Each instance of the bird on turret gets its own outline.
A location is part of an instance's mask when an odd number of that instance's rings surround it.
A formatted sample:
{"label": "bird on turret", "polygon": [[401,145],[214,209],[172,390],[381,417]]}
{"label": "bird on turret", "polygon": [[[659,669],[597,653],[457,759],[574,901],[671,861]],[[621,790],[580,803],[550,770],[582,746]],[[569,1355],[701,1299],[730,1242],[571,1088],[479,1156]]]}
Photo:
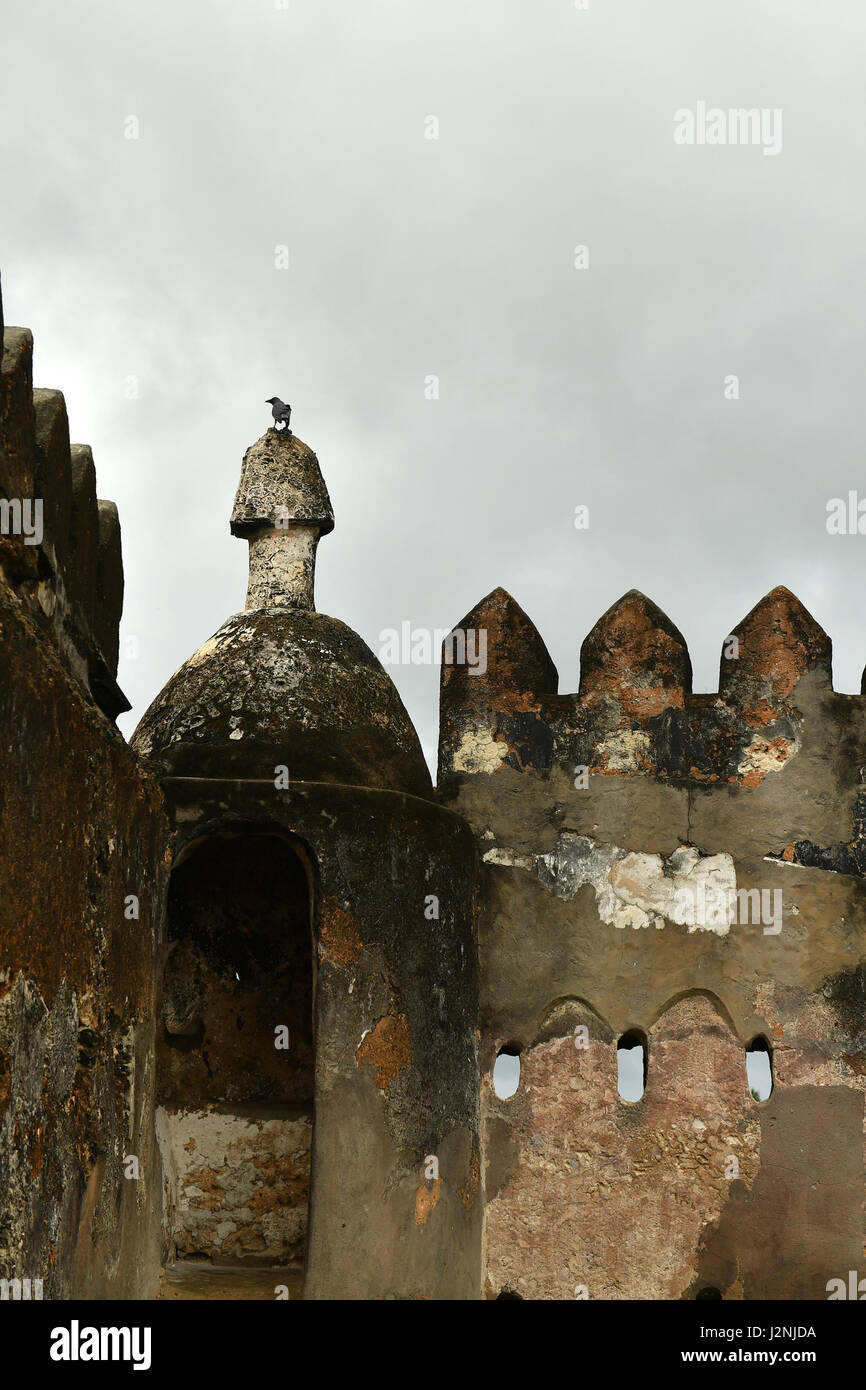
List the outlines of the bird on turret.
{"label": "bird on turret", "polygon": [[281,422],[283,424],[285,433],[291,434],[290,424],[291,410],[291,406],[284,402],[278,397],[268,398],[266,402],[272,406],[272,414],[274,422],[274,428],[278,428]]}

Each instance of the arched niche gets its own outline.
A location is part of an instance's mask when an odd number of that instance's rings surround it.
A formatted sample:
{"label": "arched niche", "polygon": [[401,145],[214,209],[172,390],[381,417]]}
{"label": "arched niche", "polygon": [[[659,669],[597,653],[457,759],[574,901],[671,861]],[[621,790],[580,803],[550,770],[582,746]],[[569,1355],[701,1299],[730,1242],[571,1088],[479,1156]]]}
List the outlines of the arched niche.
{"label": "arched niche", "polygon": [[169,1188],[167,1226],[179,1260],[205,1260],[215,1264],[271,1266],[288,1272],[281,1282],[300,1282],[306,1250],[314,1096],[314,1015],[315,969],[312,934],[316,871],[309,851],[297,839],[269,826],[231,826],[197,838],[179,856],[170,878],[157,1014],[158,1124]]}

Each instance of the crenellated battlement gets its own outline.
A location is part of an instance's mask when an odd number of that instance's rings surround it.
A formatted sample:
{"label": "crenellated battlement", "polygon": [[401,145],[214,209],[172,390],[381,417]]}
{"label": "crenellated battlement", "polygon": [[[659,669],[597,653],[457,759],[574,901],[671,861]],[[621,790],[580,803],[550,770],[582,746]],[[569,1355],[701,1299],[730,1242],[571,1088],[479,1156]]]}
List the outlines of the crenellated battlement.
{"label": "crenellated battlement", "polygon": [[455,776],[496,772],[502,766],[545,773],[555,765],[584,767],[592,774],[617,777],[652,776],[669,781],[756,787],[786,764],[802,744],[805,717],[822,720],[831,743],[863,721],[860,697],[838,696],[832,690],[831,641],[794,595],[780,585],[763,598],[723,641],[718,693],[693,695],[691,663],[684,638],[665,614],[639,591],[629,591],[600,618],[582,644],[579,691],[574,695],[557,694],[557,673],[539,633],[522,609],[503,589],[494,590],[457,626],[487,631],[487,671],[442,663],[439,783]]}
{"label": "crenellated battlement", "polygon": [[[449,639],[443,647],[438,797],[472,826],[482,867],[479,932],[483,1147],[489,1179],[486,1194],[486,1290],[531,1298],[569,1298],[576,1282],[591,1297],[689,1298],[708,1285],[725,1297],[822,1297],[827,1283],[813,1272],[830,1261],[820,1219],[791,1222],[792,1198],[804,1213],[814,1193],[833,1185],[844,1160],[857,1170],[844,1198],[833,1202],[833,1230],[849,1229],[852,1261],[862,1234],[862,1128],[866,1045],[863,962],[866,939],[866,703],[832,691],[831,641],[791,592],[778,586],[735,626],[722,643],[718,692],[695,695],[687,644],[668,616],[633,589],[603,614],[582,643],[578,692],[559,695],[557,673],[536,627],[510,595],[497,588],[460,623],[486,652],[485,664],[448,664]],[[753,1091],[747,1071],[757,1040],[766,1058],[772,1093]],[[631,1093],[621,1087],[620,1058],[638,1047],[644,1083]],[[771,1230],[785,1260],[747,1246],[751,1227]],[[519,1066],[513,1090],[496,1090],[496,1068],[504,1058]],[[791,1155],[803,1154],[805,1172],[790,1174]]]}
{"label": "crenellated battlement", "polygon": [[71,444],[65,401],[62,392],[33,387],[33,336],[27,328],[5,327],[0,298],[0,330],[4,342],[0,384],[0,570],[41,624],[52,632],[64,663],[111,719],[130,707],[116,682],[123,595],[123,576],[120,525],[115,504],[97,499],[95,466],[89,445]]}

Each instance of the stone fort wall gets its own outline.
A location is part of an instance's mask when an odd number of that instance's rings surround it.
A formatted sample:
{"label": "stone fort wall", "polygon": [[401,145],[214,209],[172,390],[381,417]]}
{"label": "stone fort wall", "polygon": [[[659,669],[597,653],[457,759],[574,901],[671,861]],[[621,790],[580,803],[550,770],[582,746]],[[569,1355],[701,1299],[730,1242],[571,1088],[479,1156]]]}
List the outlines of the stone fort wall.
{"label": "stone fort wall", "polygon": [[[862,774],[866,756],[865,700],[832,691],[829,639],[787,590],[771,592],[725,639],[718,694],[693,695],[688,651],[677,629],[649,600],[632,591],[602,617],[582,645],[579,693],[557,694],[557,673],[532,622],[507,593],[495,590],[458,626],[487,632],[487,671],[442,664],[439,797],[472,826],[484,867],[479,928],[481,1061],[486,1212],[486,1294],[536,1298],[683,1298],[709,1288],[729,1298],[827,1298],[826,1283],[863,1264],[864,1090],[866,1071],[866,921],[862,874]],[[617,1041],[630,1034],[645,1045],[646,1089],[640,1101],[622,1100],[617,1087]],[[774,1089],[768,1101],[755,1102],[746,1080],[745,1049],[759,1037],[773,1056]],[[520,1084],[512,1098],[498,1099],[491,1082],[495,1058],[503,1050],[520,1055]]]}
{"label": "stone fort wall", "polygon": [[[160,1178],[153,1137],[153,959],[165,882],[162,792],[113,725],[114,716],[127,705],[115,682],[123,583],[119,525],[113,504],[97,500],[91,450],[70,442],[63,395],[32,388],[32,337],[27,329],[5,328],[0,401],[0,496],[7,500],[43,499],[41,539],[15,532],[10,518],[0,543],[0,1032],[0,1277],[43,1280],[43,1297],[142,1297],[153,1293],[160,1266]],[[137,1159],[138,1177],[126,1177],[129,1156]]]}

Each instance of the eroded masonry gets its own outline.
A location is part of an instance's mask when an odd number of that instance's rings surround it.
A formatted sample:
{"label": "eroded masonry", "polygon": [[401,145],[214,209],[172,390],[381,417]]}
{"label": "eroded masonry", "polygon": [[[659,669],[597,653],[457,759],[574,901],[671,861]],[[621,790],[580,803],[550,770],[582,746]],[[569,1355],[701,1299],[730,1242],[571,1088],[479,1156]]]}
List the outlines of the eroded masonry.
{"label": "eroded masonry", "polygon": [[[250,548],[250,584],[245,603],[171,678],[126,744],[113,722],[128,705],[116,682],[123,579],[117,509],[98,499],[91,450],[70,442],[63,395],[32,387],[32,336],[9,327],[3,332],[0,569],[0,1278],[41,1281],[45,1298],[153,1298],[178,1266],[257,1271],[264,1283],[304,1298],[823,1299],[864,1261],[864,1090],[866,1086],[866,701],[833,692],[830,640],[789,591],[775,588],[724,639],[718,693],[693,695],[687,646],[670,620],[636,590],[608,609],[582,644],[579,692],[559,695],[557,673],[534,625],[508,593],[495,589],[457,627],[487,636],[485,668],[443,660],[438,785],[434,790],[414,728],[388,674],[356,632],[314,609],[315,556],[335,520],[315,453],[293,435],[270,428],[245,454],[230,527]],[[25,503],[39,501],[43,525],[24,527]],[[508,1058],[510,1087],[493,1082]]]}

